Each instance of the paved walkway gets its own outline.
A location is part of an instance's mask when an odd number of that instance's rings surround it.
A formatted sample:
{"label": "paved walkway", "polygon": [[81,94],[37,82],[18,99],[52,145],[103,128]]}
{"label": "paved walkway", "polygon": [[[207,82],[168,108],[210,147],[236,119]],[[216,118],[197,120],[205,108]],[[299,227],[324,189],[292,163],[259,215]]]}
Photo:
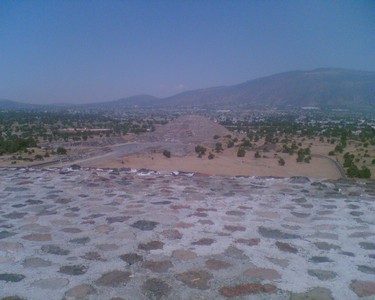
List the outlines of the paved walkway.
{"label": "paved walkway", "polygon": [[46,170],[2,169],[0,175],[0,299],[272,299],[375,299],[375,183],[361,185],[344,181],[315,181],[304,178],[283,179],[238,177],[212,177],[188,174],[170,175],[144,171],[140,172],[97,170],[63,171],[58,169]]}

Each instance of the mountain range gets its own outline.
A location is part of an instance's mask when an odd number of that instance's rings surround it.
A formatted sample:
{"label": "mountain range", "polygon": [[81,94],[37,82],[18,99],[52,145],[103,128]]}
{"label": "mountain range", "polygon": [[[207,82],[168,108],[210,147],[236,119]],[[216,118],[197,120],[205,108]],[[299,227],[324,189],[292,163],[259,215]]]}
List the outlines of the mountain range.
{"label": "mountain range", "polygon": [[[75,105],[70,106],[91,109],[111,109],[157,107],[161,108],[170,107],[212,107],[216,108],[249,107],[259,106],[280,108],[313,106],[325,109],[333,108],[356,109],[375,109],[375,72],[361,71],[333,68],[323,68],[307,71],[290,71],[248,81],[240,84],[229,86],[224,86],[193,90],[180,93],[170,97],[160,98],[148,95],[139,95],[112,101]],[[35,108],[37,105],[24,104],[8,100],[0,100],[0,109],[8,109]],[[67,103],[64,108],[70,107]]]}

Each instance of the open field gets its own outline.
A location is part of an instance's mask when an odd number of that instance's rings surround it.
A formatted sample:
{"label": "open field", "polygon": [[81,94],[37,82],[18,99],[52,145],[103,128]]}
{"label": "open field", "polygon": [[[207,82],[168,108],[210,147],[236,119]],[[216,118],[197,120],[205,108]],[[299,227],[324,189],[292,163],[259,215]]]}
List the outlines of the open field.
{"label": "open field", "polygon": [[123,168],[124,167],[136,169],[145,169],[171,171],[175,171],[196,172],[209,175],[250,176],[275,176],[279,177],[304,176],[315,178],[322,178],[337,179],[341,177],[340,173],[335,164],[327,158],[314,157],[312,163],[308,164],[297,163],[294,157],[280,154],[279,157],[283,157],[286,163],[285,166],[280,166],[277,159],[273,158],[261,158],[257,159],[253,156],[246,156],[242,158],[237,157],[233,150],[229,150],[219,154],[216,154],[214,159],[199,158],[195,155],[191,155],[184,157],[172,157],[168,159],[161,154],[136,155],[126,156],[121,159],[115,160],[109,160],[95,163],[86,162],[82,162],[82,166],[91,167]]}

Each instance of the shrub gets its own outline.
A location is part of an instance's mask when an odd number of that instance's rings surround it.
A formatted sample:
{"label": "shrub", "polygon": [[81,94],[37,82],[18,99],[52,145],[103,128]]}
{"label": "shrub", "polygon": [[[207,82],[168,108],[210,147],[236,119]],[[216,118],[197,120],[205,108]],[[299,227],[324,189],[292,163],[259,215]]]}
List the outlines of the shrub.
{"label": "shrub", "polygon": [[370,169],[366,167],[362,167],[362,169],[360,171],[359,177],[361,178],[365,178],[367,179],[371,177],[371,173]]}
{"label": "shrub", "polygon": [[218,142],[215,144],[215,151],[218,153],[222,151],[223,151],[222,143]]}
{"label": "shrub", "polygon": [[62,147],[58,147],[56,151],[57,154],[60,155],[64,155],[68,152],[67,151],[66,149]]}
{"label": "shrub", "polygon": [[355,165],[353,163],[347,170],[347,174],[349,177],[366,178],[366,179],[371,177],[371,170],[364,166],[360,169]]}
{"label": "shrub", "polygon": [[214,159],[215,155],[214,154],[210,152],[208,156],[209,161],[210,160]]}
{"label": "shrub", "polygon": [[335,150],[336,152],[343,153],[344,149],[343,145],[342,144],[338,144],[337,146],[336,144]]}
{"label": "shrub", "polygon": [[38,154],[36,155],[35,155],[34,159],[37,160],[43,160],[43,159],[42,155]]}
{"label": "shrub", "polygon": [[171,156],[171,152],[167,150],[164,150],[163,153],[164,156],[168,158],[172,157]]}
{"label": "shrub", "polygon": [[259,152],[260,151],[256,151],[256,153],[254,155],[255,158],[260,158],[261,156]]}
{"label": "shrub", "polygon": [[279,158],[278,163],[280,166],[284,166],[285,164],[285,160],[283,158]]}
{"label": "shrub", "polygon": [[251,147],[252,145],[250,141],[246,139],[245,139],[241,145],[243,147]]}
{"label": "shrub", "polygon": [[199,157],[203,157],[201,156],[204,155],[207,149],[205,147],[198,145],[195,147],[195,152],[197,153]]}
{"label": "shrub", "polygon": [[241,148],[239,148],[237,152],[237,157],[244,157],[246,153],[245,149]]}

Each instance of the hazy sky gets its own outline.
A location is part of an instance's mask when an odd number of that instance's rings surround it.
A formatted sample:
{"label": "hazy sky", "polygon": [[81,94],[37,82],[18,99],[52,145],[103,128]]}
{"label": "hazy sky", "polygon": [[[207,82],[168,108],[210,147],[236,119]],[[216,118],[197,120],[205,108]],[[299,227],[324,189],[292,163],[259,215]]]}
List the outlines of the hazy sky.
{"label": "hazy sky", "polygon": [[229,85],[276,73],[293,70],[304,70],[322,67],[336,67],[375,71],[375,0],[333,1],[328,0],[264,1],[249,0],[245,1],[197,0],[102,1],[0,0],[0,97],[29,103],[84,102],[108,101],[137,94],[151,94],[157,96],[168,96],[187,90],[222,85]]}

